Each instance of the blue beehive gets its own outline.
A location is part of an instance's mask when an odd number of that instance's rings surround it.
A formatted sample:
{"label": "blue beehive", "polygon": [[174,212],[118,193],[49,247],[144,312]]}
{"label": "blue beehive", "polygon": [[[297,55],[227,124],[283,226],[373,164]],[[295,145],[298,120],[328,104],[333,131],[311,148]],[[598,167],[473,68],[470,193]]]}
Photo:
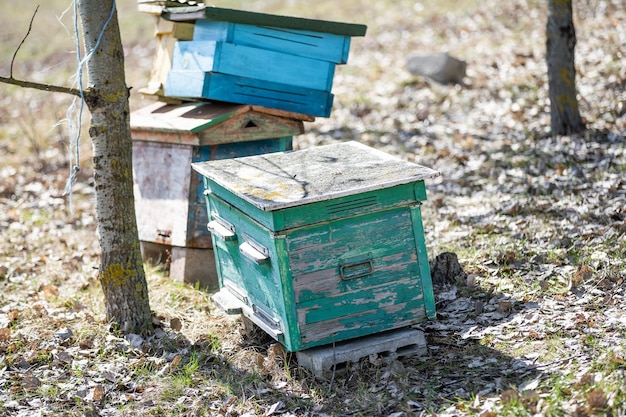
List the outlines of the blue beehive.
{"label": "blue beehive", "polygon": [[287,86],[283,84],[216,73],[208,73],[200,71],[169,71],[165,92],[180,97],[190,97],[200,98],[207,97],[213,100],[235,103],[244,103],[252,105],[269,106],[293,112],[323,117],[329,117],[334,97],[328,92],[292,86]]}
{"label": "blue beehive", "polygon": [[329,62],[246,46],[237,45],[219,41],[195,41],[178,42],[175,46],[172,64],[172,70],[179,70],[200,71],[206,73],[217,73],[236,76],[270,82],[275,82],[277,78],[277,70],[279,70],[281,83],[293,86],[325,91],[330,91],[334,74],[335,65]]}
{"label": "blue beehive", "polygon": [[187,41],[178,41],[174,48],[171,69],[168,74],[164,89],[167,96],[184,98],[205,99],[256,105],[325,117],[330,115],[333,100],[332,85],[336,65],[347,63],[351,36],[364,36],[367,26],[360,25],[290,17],[211,7],[206,7],[193,12],[173,9],[163,15],[168,19],[180,22],[195,21],[193,40]]}
{"label": "blue beehive", "polygon": [[193,37],[194,40],[202,40],[223,41],[235,44],[254,47],[269,50],[341,64],[347,63],[351,40],[349,36],[317,31],[301,30],[259,26],[228,22],[222,22],[206,19],[196,21]]}

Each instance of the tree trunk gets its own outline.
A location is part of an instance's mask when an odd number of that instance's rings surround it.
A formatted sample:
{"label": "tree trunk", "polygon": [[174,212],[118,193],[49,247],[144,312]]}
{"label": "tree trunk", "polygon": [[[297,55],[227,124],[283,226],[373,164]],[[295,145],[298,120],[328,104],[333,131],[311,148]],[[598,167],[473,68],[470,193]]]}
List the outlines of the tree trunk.
{"label": "tree trunk", "polygon": [[[86,51],[97,48],[87,62],[89,85],[93,92],[86,101],[92,117],[89,132],[93,142],[94,171],[96,198],[96,211],[101,258],[98,277],[104,293],[107,319],[117,324],[124,333],[148,334],[151,330],[152,325],[147,286],[140,250],[134,205],[132,167],[132,144],[130,130],[128,92],[125,80],[123,51],[114,0],[79,0],[80,14],[83,27]],[[98,39],[109,16],[111,18],[98,45]]]}
{"label": "tree trunk", "polygon": [[575,29],[572,16],[572,0],[549,0],[548,4],[547,39],[547,61],[549,84],[549,91],[551,114],[551,129],[553,135],[563,135],[582,132],[585,128],[580,116],[576,94],[576,88],[574,58],[576,39]]}

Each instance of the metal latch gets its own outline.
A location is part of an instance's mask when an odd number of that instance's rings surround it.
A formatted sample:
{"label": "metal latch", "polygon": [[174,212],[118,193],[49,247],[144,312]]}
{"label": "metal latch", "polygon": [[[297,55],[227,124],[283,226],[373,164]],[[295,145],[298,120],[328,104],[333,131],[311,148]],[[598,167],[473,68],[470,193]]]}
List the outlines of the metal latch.
{"label": "metal latch", "polygon": [[248,298],[243,292],[236,288],[231,284],[225,281],[224,285],[230,292],[233,296],[246,305],[249,305],[249,301]]}
{"label": "metal latch", "polygon": [[208,223],[207,226],[208,231],[217,237],[225,241],[229,241],[238,240],[235,232],[235,227],[231,224],[224,220],[216,217],[216,218]]}
{"label": "metal latch", "polygon": [[264,247],[245,236],[246,241],[239,246],[240,253],[242,254],[255,263],[260,265],[268,262],[270,258],[268,249]]}

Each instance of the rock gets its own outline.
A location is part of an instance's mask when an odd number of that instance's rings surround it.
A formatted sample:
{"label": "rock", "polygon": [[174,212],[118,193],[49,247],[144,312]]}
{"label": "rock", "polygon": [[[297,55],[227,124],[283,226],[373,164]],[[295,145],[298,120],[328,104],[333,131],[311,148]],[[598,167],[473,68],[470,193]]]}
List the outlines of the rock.
{"label": "rock", "polygon": [[453,83],[461,83],[466,74],[466,62],[455,58],[445,53],[432,53],[430,54],[414,54],[409,56],[407,60],[407,67],[410,73],[414,75],[427,77],[442,84]]}
{"label": "rock", "polygon": [[460,281],[464,282],[466,279],[466,273],[458,262],[458,258],[456,254],[452,252],[445,252],[438,255],[432,260],[430,261],[431,277],[434,286],[442,286],[453,285]]}
{"label": "rock", "polygon": [[180,319],[176,318],[172,318],[170,321],[170,325],[171,329],[177,332],[181,330],[182,328],[182,323]]}
{"label": "rock", "polygon": [[131,333],[125,336],[126,339],[130,344],[133,348],[137,349],[141,348],[144,342],[144,341],[143,337],[137,334]]}
{"label": "rock", "polygon": [[54,333],[55,337],[63,341],[67,341],[73,337],[73,333],[71,329],[67,328],[60,328]]}

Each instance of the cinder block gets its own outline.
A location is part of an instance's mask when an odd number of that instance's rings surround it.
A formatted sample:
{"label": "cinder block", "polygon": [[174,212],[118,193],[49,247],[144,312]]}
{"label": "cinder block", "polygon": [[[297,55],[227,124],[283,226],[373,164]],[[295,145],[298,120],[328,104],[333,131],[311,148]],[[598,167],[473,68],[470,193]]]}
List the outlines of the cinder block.
{"label": "cinder block", "polygon": [[424,332],[418,329],[404,328],[346,341],[335,344],[312,348],[307,350],[295,352],[299,365],[311,371],[319,378],[327,378],[332,375],[333,367],[337,368],[348,363],[354,363],[363,358],[373,354],[381,355],[385,360],[392,360],[402,356],[417,355],[422,356],[427,354],[427,346]]}
{"label": "cinder block", "polygon": [[171,247],[168,245],[140,240],[140,248],[143,260],[158,264],[168,265],[169,267]]}
{"label": "cinder block", "polygon": [[215,257],[212,249],[202,249],[172,246],[171,249],[170,278],[182,283],[197,284],[202,288],[207,289],[214,289],[218,288],[218,281],[215,263]]}

